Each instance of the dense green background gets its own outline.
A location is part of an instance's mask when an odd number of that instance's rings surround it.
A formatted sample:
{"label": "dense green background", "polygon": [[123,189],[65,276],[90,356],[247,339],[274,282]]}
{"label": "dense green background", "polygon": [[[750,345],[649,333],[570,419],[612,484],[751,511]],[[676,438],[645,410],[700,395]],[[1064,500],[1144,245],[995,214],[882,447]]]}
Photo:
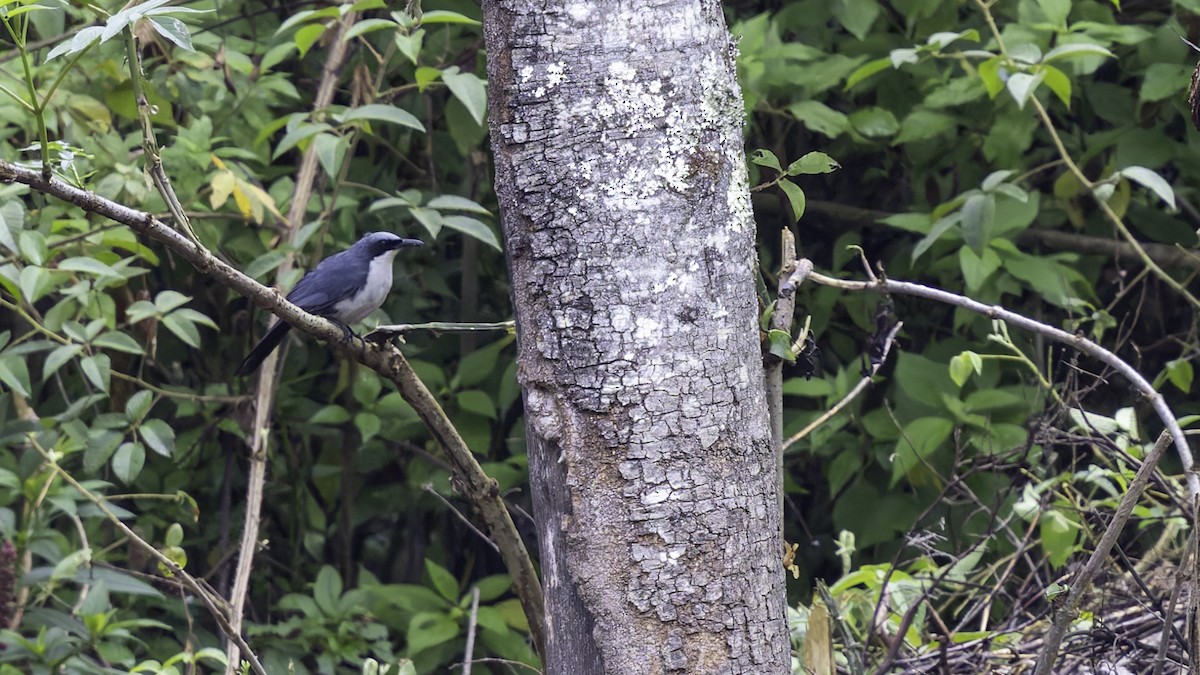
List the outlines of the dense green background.
{"label": "dense green background", "polygon": [[[1094,337],[1154,379],[1179,416],[1200,413],[1190,393],[1197,344],[1195,307],[1131,255],[1090,255],[1078,235],[1115,239],[1114,228],[1068,171],[1028,96],[1042,102],[1066,150],[1092,181],[1111,178],[1109,203],[1139,241],[1193,247],[1199,222],[1190,176],[1199,157],[1185,97],[1196,56],[1176,36],[1200,36],[1200,2],[1003,1],[990,8],[1009,54],[1002,56],[982,8],[973,2],[728,2],[748,112],[746,130],[755,184],[777,182],[770,154],[784,167],[812,151],[825,152],[843,167],[833,173],[796,172],[755,195],[766,287],[774,286],[780,228],[795,227],[803,253],[825,271],[862,279],[855,244],[890,275],[959,292]],[[231,373],[265,323],[261,313],[125,229],[10,184],[0,189],[0,444],[0,536],[16,545],[15,563],[30,585],[23,621],[0,654],[0,672],[132,672],[219,643],[207,614],[152,577],[155,568],[49,468],[34,446],[55,451],[63,468],[114,500],[140,535],[187,560],[187,569],[227,591],[240,525],[251,384]],[[423,238],[431,245],[400,257],[396,288],[377,321],[503,320],[510,312],[482,114],[484,63],[478,8],[467,2],[427,3],[420,28],[400,8],[363,0],[333,110],[310,110],[339,10],[319,3],[190,2],[196,14],[165,6],[138,27],[162,160],[202,242],[266,284],[282,259],[281,234],[302,150],[315,145],[322,166],[296,249],[305,267],[374,229]],[[1006,347],[988,320],[924,301],[896,297],[895,314],[906,327],[870,392],[787,452],[787,539],[797,543],[798,580],[789,580],[799,641],[815,578],[832,583],[853,634],[863,638],[889,562],[897,565],[887,584],[899,614],[929,576],[958,565],[933,598],[952,627],[976,585],[1002,588],[992,614],[1002,623],[1020,589],[1039,591],[1091,538],[1088,511],[1111,504],[1130,474],[1121,452],[1136,452],[1161,426],[1117,376],[1101,382],[1102,366],[1015,331]],[[497,557],[434,493],[456,505],[445,464],[413,412],[376,377],[303,340],[292,342],[283,368],[259,557],[251,590],[249,639],[273,674],[295,657],[297,672],[359,672],[366,657],[437,673],[462,657],[471,587],[481,589],[477,655],[535,662]],[[27,101],[57,88],[43,111],[53,168],[60,175],[119,202],[164,215],[167,208],[147,179],[123,30],[95,45],[108,16],[97,7],[0,0],[0,86]],[[523,431],[511,338],[418,334],[408,338],[405,352],[514,505],[528,510]],[[860,377],[880,298],[806,285],[797,316],[811,318],[817,376],[788,367],[786,432],[793,434],[846,394]],[[0,92],[0,158],[38,163],[41,137],[35,113]],[[1163,490],[1143,503],[1129,552],[1176,542],[1178,513]],[[907,636],[915,646],[936,630],[922,612]],[[1186,285],[1197,264],[1166,269]],[[1069,235],[1051,247],[1035,233],[1041,229]]]}

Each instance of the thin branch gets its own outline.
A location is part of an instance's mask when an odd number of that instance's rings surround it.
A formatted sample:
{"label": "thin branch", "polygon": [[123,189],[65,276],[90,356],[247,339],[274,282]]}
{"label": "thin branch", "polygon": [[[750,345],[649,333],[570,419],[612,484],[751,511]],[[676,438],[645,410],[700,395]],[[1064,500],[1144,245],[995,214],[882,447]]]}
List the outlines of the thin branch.
{"label": "thin branch", "polygon": [[1049,675],[1057,658],[1059,648],[1068,628],[1078,609],[1084,595],[1094,592],[1092,582],[1107,562],[1109,554],[1143,492],[1171,440],[1169,434],[1164,430],[1142,463],[1096,547],[1082,569],[1072,580],[1065,600],[1056,607],[1050,628],[1046,635],[1034,675]]}
{"label": "thin branch", "polygon": [[886,360],[896,336],[903,325],[903,322],[897,322],[885,337],[880,358],[871,367],[870,372],[864,375],[849,393],[807,426],[787,439],[782,448],[784,452],[791,446],[805,437],[821,425],[837,414],[865,390],[871,382],[873,377]]}
{"label": "thin branch", "polygon": [[[781,264],[779,274],[779,286],[770,325],[771,330],[790,333],[794,317],[795,295],[798,282],[792,280],[793,275],[800,271],[797,262],[795,235],[785,227],[781,233]],[[764,371],[763,378],[772,438],[773,446],[779,448],[782,440],[783,418],[783,359],[768,352],[764,354]],[[811,263],[806,268],[806,272],[811,270]]]}
{"label": "thin branch", "polygon": [[206,590],[198,581],[175,562],[133,531],[114,513],[110,510],[105,500],[90,491],[80,483],[69,473],[56,463],[52,455],[37,444],[33,434],[28,434],[32,447],[37,451],[54,471],[76,489],[84,497],[104,513],[108,520],[130,540],[165,569],[169,571],[171,576],[179,578],[188,589],[202,602],[230,640],[238,644],[254,672],[260,675],[267,675],[265,670],[245,641],[238,632],[232,630],[228,617],[219,605],[223,600]]}
{"label": "thin branch", "polygon": [[424,484],[423,490],[439,499],[450,511],[472,531],[495,551],[499,553],[499,547],[486,534],[481,531],[447,499],[439,493],[429,484]]}
{"label": "thin branch", "polygon": [[468,323],[454,322],[429,322],[417,324],[395,324],[378,326],[366,335],[364,339],[378,341],[416,331],[427,331],[435,333],[462,333],[503,331],[511,334],[515,333],[515,321],[509,321],[479,323],[475,322]]}
{"label": "thin branch", "polygon": [[[241,624],[257,543],[266,476],[271,420],[278,384],[277,366],[281,350],[273,350],[260,366],[255,395],[254,419],[250,434],[250,464],[247,476],[247,491],[243,530],[231,593],[234,625]],[[349,12],[340,18],[332,39],[314,102],[314,110],[320,110],[330,104],[346,53],[344,34],[357,18],[357,12]],[[302,225],[317,168],[317,144],[313,143],[306,149],[297,177],[295,193],[289,208],[285,241],[292,243]],[[284,278],[292,270],[295,258],[293,247],[289,246],[282,263],[276,271],[276,280]],[[237,660],[236,645],[229,644],[227,650],[226,675],[234,675],[233,667]]]}
{"label": "thin branch", "polygon": [[471,590],[471,594],[472,600],[468,620],[466,642],[464,651],[463,666],[463,675],[470,675],[473,663],[473,654],[476,634],[478,610],[480,598],[479,586],[473,586]]}
{"label": "thin branch", "polygon": [[1185,474],[1190,498],[1195,499],[1200,493],[1200,479],[1194,470],[1193,456],[1183,432],[1165,400],[1139,372],[1115,354],[1080,335],[1070,333],[1037,321],[995,305],[989,306],[961,295],[919,284],[883,279],[874,283],[837,279],[814,272],[808,277],[818,284],[851,290],[901,294],[933,300],[965,309],[990,318],[1001,320],[1036,334],[1047,337],[1103,362],[1124,376],[1143,397],[1147,398],[1174,440]]}
{"label": "thin branch", "polygon": [[143,138],[143,149],[147,164],[147,171],[171,214],[175,225],[194,241],[198,240],[184,209],[167,176],[161,158],[161,153],[156,137],[152,120],[152,111],[143,87],[144,76],[135,32],[132,25],[126,28],[126,47],[132,90],[137,107]]}

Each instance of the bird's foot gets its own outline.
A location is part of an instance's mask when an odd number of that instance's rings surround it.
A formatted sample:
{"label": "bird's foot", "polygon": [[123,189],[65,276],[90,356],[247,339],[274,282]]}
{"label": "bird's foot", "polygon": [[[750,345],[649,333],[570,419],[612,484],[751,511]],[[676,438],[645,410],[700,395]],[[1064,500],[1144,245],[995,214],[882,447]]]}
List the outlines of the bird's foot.
{"label": "bird's foot", "polygon": [[360,343],[359,355],[365,355],[367,343],[365,339],[353,331],[350,326],[336,319],[330,319],[343,330],[345,342],[352,342],[356,340]]}

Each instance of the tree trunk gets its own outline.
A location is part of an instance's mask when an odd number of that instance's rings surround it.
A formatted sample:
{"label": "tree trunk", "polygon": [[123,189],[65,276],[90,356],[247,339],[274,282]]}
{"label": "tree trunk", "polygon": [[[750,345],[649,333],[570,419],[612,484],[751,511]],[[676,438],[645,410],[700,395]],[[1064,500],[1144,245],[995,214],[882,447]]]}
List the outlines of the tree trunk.
{"label": "tree trunk", "polygon": [[740,131],[744,111],[734,69],[734,48],[717,1],[535,3],[525,0],[485,2],[492,136],[518,328],[519,374],[524,393],[534,504],[539,534],[548,627],[545,673],[567,675],[662,673],[786,673],[789,667],[782,565],[780,474],[765,407],[753,277],[754,236]]}

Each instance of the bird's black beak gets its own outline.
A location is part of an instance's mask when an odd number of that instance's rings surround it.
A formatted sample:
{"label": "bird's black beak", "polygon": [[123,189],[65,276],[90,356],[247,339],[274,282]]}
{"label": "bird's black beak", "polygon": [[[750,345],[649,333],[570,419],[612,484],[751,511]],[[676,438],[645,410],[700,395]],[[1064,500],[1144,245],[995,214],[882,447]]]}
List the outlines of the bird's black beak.
{"label": "bird's black beak", "polygon": [[423,241],[416,239],[408,239],[403,238],[392,241],[391,248],[398,249],[408,247],[416,247],[423,246]]}

